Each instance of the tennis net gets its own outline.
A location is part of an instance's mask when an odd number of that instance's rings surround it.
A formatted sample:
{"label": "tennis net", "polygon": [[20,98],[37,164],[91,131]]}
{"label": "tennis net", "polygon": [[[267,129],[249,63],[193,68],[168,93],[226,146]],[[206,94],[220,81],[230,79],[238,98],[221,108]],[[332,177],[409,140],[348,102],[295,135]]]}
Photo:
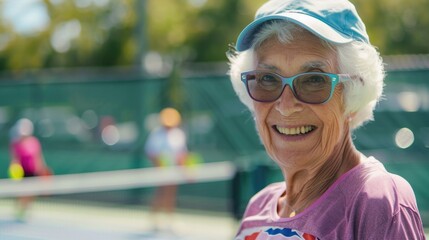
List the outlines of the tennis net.
{"label": "tennis net", "polygon": [[228,180],[232,178],[235,172],[235,166],[230,162],[217,162],[213,163],[198,164],[193,166],[154,168],[147,168],[109,171],[63,175],[44,177],[39,177],[25,178],[21,180],[0,179],[0,198],[33,195],[55,195],[79,193],[116,190],[131,189],[135,188],[152,187],[175,184],[198,183]]}

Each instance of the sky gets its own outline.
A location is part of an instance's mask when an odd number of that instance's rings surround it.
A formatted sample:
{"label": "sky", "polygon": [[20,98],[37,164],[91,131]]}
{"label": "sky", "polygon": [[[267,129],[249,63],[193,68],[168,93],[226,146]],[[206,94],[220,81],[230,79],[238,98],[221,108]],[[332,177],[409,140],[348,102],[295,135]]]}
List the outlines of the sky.
{"label": "sky", "polygon": [[40,0],[4,0],[3,5],[2,12],[3,20],[10,23],[17,33],[23,34],[30,35],[45,29],[49,25],[50,21],[45,4]]}

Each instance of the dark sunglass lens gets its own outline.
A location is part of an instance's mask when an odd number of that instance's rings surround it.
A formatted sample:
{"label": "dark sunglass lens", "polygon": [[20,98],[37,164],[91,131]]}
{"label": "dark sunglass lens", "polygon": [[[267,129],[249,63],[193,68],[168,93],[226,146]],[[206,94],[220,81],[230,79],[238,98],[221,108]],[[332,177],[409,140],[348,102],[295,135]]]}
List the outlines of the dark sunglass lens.
{"label": "dark sunglass lens", "polygon": [[247,81],[249,92],[252,98],[258,101],[273,101],[278,98],[281,93],[282,88],[282,82],[280,78],[274,74],[261,72],[253,73],[251,78],[247,77]]}
{"label": "dark sunglass lens", "polygon": [[331,93],[331,89],[332,81],[329,75],[323,74],[318,74],[311,73],[307,74],[304,74],[296,78],[293,83],[295,92],[299,100],[309,103],[322,103],[326,101],[329,97]]}

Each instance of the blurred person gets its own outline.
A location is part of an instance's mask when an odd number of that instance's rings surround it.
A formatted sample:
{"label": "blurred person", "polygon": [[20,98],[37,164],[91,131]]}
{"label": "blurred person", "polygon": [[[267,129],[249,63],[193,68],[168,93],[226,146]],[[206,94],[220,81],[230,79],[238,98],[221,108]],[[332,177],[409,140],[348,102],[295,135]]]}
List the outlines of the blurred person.
{"label": "blurred person", "polygon": [[[10,135],[11,139],[10,148],[10,153],[11,159],[10,166],[14,166],[10,170],[10,174],[12,178],[29,177],[49,175],[50,171],[45,162],[40,142],[33,134],[34,127],[32,122],[29,119],[23,118],[18,120],[11,130]],[[35,196],[25,196],[17,198],[17,209],[16,216],[17,220],[24,220],[27,210],[35,199]],[[19,171],[23,171],[21,177]]]}
{"label": "blurred person", "polygon": [[[159,119],[161,126],[152,130],[147,139],[145,147],[145,153],[155,167],[164,167],[183,166],[188,152],[186,142],[186,136],[183,130],[179,127],[181,123],[181,115],[175,108],[164,108],[159,115]],[[156,189],[152,205],[152,211],[155,231],[162,230],[172,231],[173,217],[176,205],[176,200],[177,186],[173,184],[171,185],[161,186]]]}
{"label": "blurred person", "polygon": [[318,1],[314,0],[270,0],[257,10],[255,20],[244,28],[238,37],[235,50],[230,55],[230,75],[233,86],[240,99],[249,109],[254,117],[259,136],[268,154],[282,171],[284,181],[270,184],[250,199],[235,239],[425,239],[422,224],[413,190],[407,181],[401,177],[388,172],[380,161],[371,156],[366,156],[356,149],[352,140],[352,131],[373,118],[373,111],[382,94],[384,72],[382,60],[376,49],[371,45],[364,25],[353,5],[347,0]]}

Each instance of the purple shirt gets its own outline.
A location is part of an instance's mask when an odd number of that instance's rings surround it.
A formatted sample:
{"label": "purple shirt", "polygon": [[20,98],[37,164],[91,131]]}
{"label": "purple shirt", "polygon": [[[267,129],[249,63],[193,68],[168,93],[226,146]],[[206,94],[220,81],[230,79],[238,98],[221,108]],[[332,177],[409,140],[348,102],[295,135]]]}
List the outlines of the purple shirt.
{"label": "purple shirt", "polygon": [[342,240],[351,239],[365,240],[372,239],[399,239],[403,240],[410,239],[425,239],[421,218],[419,214],[414,193],[408,182],[401,177],[387,172],[382,164],[371,156],[361,164],[355,167],[343,175],[318,199],[302,212],[293,217],[283,218],[277,214],[277,204],[279,197],[286,191],[285,182],[271,184],[252,197],[245,212],[236,240],[289,239],[324,239],[331,240],[338,239]]}

